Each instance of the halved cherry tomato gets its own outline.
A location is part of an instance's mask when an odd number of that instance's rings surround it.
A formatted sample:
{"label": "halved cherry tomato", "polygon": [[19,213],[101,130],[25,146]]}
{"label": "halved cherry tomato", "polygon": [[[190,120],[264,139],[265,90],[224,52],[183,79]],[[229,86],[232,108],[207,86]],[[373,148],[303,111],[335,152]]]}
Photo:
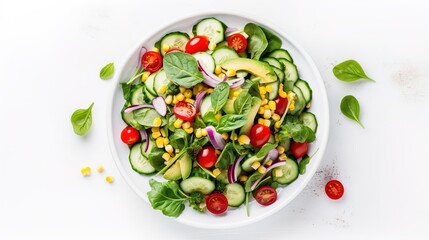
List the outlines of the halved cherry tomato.
{"label": "halved cherry tomato", "polygon": [[306,142],[301,143],[293,141],[291,143],[291,150],[294,157],[298,159],[304,156],[308,151],[308,143]]}
{"label": "halved cherry tomato", "polygon": [[344,192],[344,187],[340,181],[336,180],[331,180],[326,184],[325,189],[325,191],[328,197],[334,200],[338,200],[339,199],[343,196]]}
{"label": "halved cherry tomato", "polygon": [[270,138],[271,131],[270,130],[267,126],[260,124],[256,124],[251,128],[250,135],[250,142],[253,146],[258,148],[261,147],[266,143],[267,143]]}
{"label": "halved cherry tomato", "polygon": [[128,126],[124,128],[121,133],[121,140],[126,144],[130,145],[136,143],[139,139],[140,136],[139,131],[134,128],[130,126]]}
{"label": "halved cherry tomato", "polygon": [[196,110],[194,106],[191,104],[187,102],[183,101],[176,103],[173,109],[173,111],[176,117],[185,121],[189,121],[193,119],[194,118],[196,114]]}
{"label": "halved cherry tomato", "polygon": [[206,204],[207,208],[211,213],[216,214],[221,214],[225,212],[227,210],[228,206],[228,200],[222,193],[216,192],[211,194],[206,198]]}
{"label": "halved cherry tomato", "polygon": [[209,41],[207,37],[205,36],[196,36],[192,38],[191,38],[186,45],[185,50],[186,53],[193,54],[197,52],[202,52],[207,50],[209,45]]}
{"label": "halved cherry tomato", "polygon": [[217,160],[217,157],[215,149],[211,146],[204,146],[200,151],[198,155],[198,160],[199,164],[205,168],[210,168],[214,166]]}
{"label": "halved cherry tomato", "polygon": [[247,47],[247,41],[245,37],[241,34],[237,33],[232,35],[228,38],[228,45],[229,47],[234,49],[237,53],[241,53],[245,51]]}
{"label": "halved cherry tomato", "polygon": [[161,55],[157,52],[153,51],[147,51],[142,57],[141,62],[144,69],[150,72],[155,72],[159,70],[162,66],[163,63]]}
{"label": "halved cherry tomato", "polygon": [[285,98],[278,96],[277,100],[276,98],[275,100],[276,106],[275,114],[276,113],[281,116],[282,115],[283,115],[285,111],[288,104],[288,100],[289,99]]}
{"label": "halved cherry tomato", "polygon": [[258,188],[255,193],[254,196],[257,202],[262,205],[265,206],[271,205],[273,203],[277,200],[277,193],[275,189],[273,187],[269,186],[263,186],[259,188]]}

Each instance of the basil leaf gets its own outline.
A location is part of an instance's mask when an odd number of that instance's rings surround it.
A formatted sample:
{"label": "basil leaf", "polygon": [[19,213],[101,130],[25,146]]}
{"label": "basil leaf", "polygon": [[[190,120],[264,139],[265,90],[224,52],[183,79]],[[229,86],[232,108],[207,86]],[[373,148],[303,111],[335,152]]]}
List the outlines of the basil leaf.
{"label": "basil leaf", "polygon": [[230,114],[226,114],[220,118],[219,123],[217,127],[217,131],[220,133],[228,132],[234,130],[243,126],[247,123],[248,119],[247,116],[243,115]]}
{"label": "basil leaf", "polygon": [[257,25],[253,23],[247,23],[244,28],[244,32],[249,36],[247,39],[248,43],[247,50],[250,54],[251,59],[259,60],[261,56],[267,47],[268,46],[268,42],[264,33],[262,29]]}
{"label": "basil leaf", "polygon": [[164,215],[172,217],[178,217],[182,213],[185,208],[184,202],[187,198],[182,197],[179,192],[179,186],[176,182],[172,181],[162,183],[157,181],[151,178],[149,182],[151,189],[147,194],[150,202],[153,208],[157,210],[161,210]]}
{"label": "basil leaf", "polygon": [[265,53],[269,53],[277,49],[281,48],[282,44],[282,42],[280,38],[269,30],[265,28],[261,27],[260,27],[263,31],[267,39],[268,43],[268,45],[264,52]]}
{"label": "basil leaf", "polygon": [[347,117],[357,122],[358,123],[364,128],[364,127],[360,120],[360,106],[358,101],[355,97],[351,95],[346,95],[342,100],[340,106],[341,112]]}
{"label": "basil leaf", "polygon": [[74,112],[71,117],[71,121],[73,128],[74,131],[77,135],[82,136],[86,135],[90,128],[92,124],[92,110],[94,103],[92,103],[89,107],[88,109],[79,109],[75,111]]}
{"label": "basil leaf", "polygon": [[233,145],[230,141],[229,143],[227,143],[219,156],[215,165],[216,168],[226,169],[228,168],[230,164],[234,163],[234,162],[236,158],[236,153]]}
{"label": "basil leaf", "polygon": [[111,78],[113,76],[114,72],[114,63],[110,63],[108,64],[101,69],[99,75],[102,80],[107,80]]}
{"label": "basil leaf", "polygon": [[228,83],[226,82],[221,82],[216,86],[211,94],[211,103],[215,113],[216,113],[221,110],[223,106],[224,106],[228,99],[228,96],[230,91],[230,87]]}
{"label": "basil leaf", "polygon": [[298,165],[299,173],[300,174],[302,175],[303,174],[306,172],[306,165],[310,162],[311,158],[311,157],[306,154],[305,154],[302,159],[299,163]]}
{"label": "basil leaf", "polygon": [[262,146],[260,150],[255,154],[255,157],[259,159],[264,158],[269,152],[270,151],[278,146],[276,145],[278,144],[270,143],[266,143],[266,144]]}
{"label": "basil leaf", "polygon": [[203,81],[203,74],[199,71],[198,66],[196,60],[193,56],[186,53],[180,52],[172,52],[165,55],[163,62],[164,69],[167,76],[173,82],[178,85],[186,88],[190,88]]}
{"label": "basil leaf", "polygon": [[370,80],[375,82],[375,81],[367,76],[364,71],[360,64],[354,60],[347,60],[337,65],[333,68],[333,72],[334,74],[339,80],[347,82],[352,82],[361,79],[365,79]]}
{"label": "basil leaf", "polygon": [[128,84],[124,82],[122,84],[121,82],[122,91],[124,99],[128,102],[132,101],[131,100],[131,95],[132,85]]}
{"label": "basil leaf", "polygon": [[240,114],[247,114],[249,111],[251,107],[252,101],[252,96],[246,91],[242,91],[237,97],[233,104],[235,113]]}

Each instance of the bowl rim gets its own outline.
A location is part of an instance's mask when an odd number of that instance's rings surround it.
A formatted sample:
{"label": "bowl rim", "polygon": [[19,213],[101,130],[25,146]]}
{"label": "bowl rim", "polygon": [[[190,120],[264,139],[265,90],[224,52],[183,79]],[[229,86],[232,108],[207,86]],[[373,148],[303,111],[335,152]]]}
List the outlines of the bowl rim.
{"label": "bowl rim", "polygon": [[137,195],[150,205],[146,195],[141,193],[137,186],[133,183],[120,162],[119,156],[113,140],[113,123],[112,118],[115,93],[120,81],[120,76],[122,76],[125,70],[125,65],[134,54],[141,48],[142,44],[146,42],[152,36],[166,31],[166,29],[175,24],[181,22],[194,18],[200,18],[209,17],[215,15],[227,15],[235,17],[248,19],[256,23],[261,24],[276,32],[281,33],[282,37],[287,35],[287,40],[295,47],[302,56],[304,61],[306,61],[315,77],[314,82],[320,82],[321,90],[320,94],[321,98],[325,100],[321,107],[323,112],[325,112],[325,120],[321,126],[326,130],[326,134],[318,138],[321,142],[318,153],[320,159],[312,169],[306,173],[302,184],[293,192],[289,198],[268,210],[263,214],[241,221],[219,225],[207,224],[203,222],[198,222],[190,221],[179,216],[175,220],[186,225],[199,228],[212,229],[226,229],[239,227],[260,221],[279,211],[297,197],[307,185],[314,175],[320,164],[323,159],[327,145],[330,131],[329,126],[330,119],[329,110],[329,104],[325,85],[320,73],[313,60],[301,45],[286,31],[283,28],[268,20],[250,13],[241,11],[219,10],[201,11],[197,14],[189,14],[178,17],[164,24],[156,30],[145,35],[140,42],[126,55],[121,60],[117,65],[120,70],[113,78],[114,86],[108,96],[106,116],[107,118],[107,133],[109,148],[114,160],[115,164],[125,181]]}

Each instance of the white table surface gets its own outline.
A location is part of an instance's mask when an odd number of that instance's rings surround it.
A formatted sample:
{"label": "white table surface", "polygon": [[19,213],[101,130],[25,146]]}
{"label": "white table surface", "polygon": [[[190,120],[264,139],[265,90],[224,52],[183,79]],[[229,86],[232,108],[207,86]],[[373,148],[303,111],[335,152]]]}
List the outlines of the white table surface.
{"label": "white table surface", "polygon": [[[250,1],[137,1],[24,1],[0,0],[0,204],[0,239],[265,239],[329,239],[371,237],[398,239],[429,239],[429,160],[427,156],[429,128],[428,108],[429,70],[429,6],[427,2],[414,0],[364,1],[331,0],[319,1],[264,1],[258,4]],[[164,217],[140,199],[120,176],[108,148],[106,126],[106,107],[113,83],[98,79],[99,69],[110,61],[121,61],[141,39],[165,24],[187,15],[214,9],[236,9],[266,18],[287,30],[312,56],[324,79],[329,97],[331,116],[329,145],[319,170],[305,190],[289,205],[269,219],[241,228],[222,230],[195,229]],[[332,73],[332,65],[351,58],[359,61],[367,72],[376,82],[343,83],[335,79]],[[75,109],[87,107],[94,102],[92,130],[84,139],[73,134],[69,116]],[[363,129],[340,113],[339,104],[342,96],[353,93],[360,101]],[[324,183],[331,177],[340,179],[346,187],[345,196],[339,201],[331,201],[324,195]],[[88,164],[94,169],[99,164],[106,166],[103,175],[93,171],[91,178],[83,178],[79,171]],[[104,180],[105,175],[113,175],[117,181],[108,185]]]}

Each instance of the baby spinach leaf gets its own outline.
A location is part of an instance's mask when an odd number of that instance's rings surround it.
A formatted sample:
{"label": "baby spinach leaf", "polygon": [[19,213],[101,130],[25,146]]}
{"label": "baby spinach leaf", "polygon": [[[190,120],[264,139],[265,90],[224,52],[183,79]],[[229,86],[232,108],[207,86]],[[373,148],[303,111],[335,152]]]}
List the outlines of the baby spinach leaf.
{"label": "baby spinach leaf", "polygon": [[256,158],[261,159],[265,157],[269,152],[270,151],[278,146],[276,145],[278,144],[271,143],[267,143],[265,144],[264,144],[260,150],[255,154]]}
{"label": "baby spinach leaf", "polygon": [[309,127],[305,126],[303,122],[296,116],[286,116],[285,121],[285,123],[281,128],[279,132],[279,141],[282,142],[288,139],[288,138],[292,138],[295,142],[313,142],[315,139],[315,133]]}
{"label": "baby spinach leaf", "polygon": [[255,172],[251,175],[249,177],[245,184],[245,192],[252,192],[251,187],[252,184],[258,179],[262,177],[262,174],[257,171]]}
{"label": "baby spinach leaf", "polygon": [[176,129],[169,139],[170,141],[170,145],[175,149],[182,149],[188,146],[188,141],[189,141],[188,137],[189,135],[182,129]]}
{"label": "baby spinach leaf", "polygon": [[219,156],[215,165],[216,168],[226,169],[228,168],[230,164],[234,163],[236,157],[236,153],[233,145],[230,141],[229,143],[227,143]]}
{"label": "baby spinach leaf", "polygon": [[110,63],[108,64],[101,69],[99,75],[102,80],[107,80],[111,78],[113,76],[114,72],[114,63]]}
{"label": "baby spinach leaf", "polygon": [[216,113],[221,110],[223,106],[224,106],[228,99],[228,97],[230,90],[229,84],[226,82],[221,82],[216,86],[210,96],[211,98],[211,103],[215,113]]}
{"label": "baby spinach leaf", "polygon": [[92,103],[89,107],[88,109],[79,109],[75,111],[74,112],[71,117],[71,121],[73,128],[74,131],[77,135],[82,136],[86,135],[90,128],[92,124],[92,110],[94,103]]}
{"label": "baby spinach leaf", "polygon": [[165,55],[163,62],[164,69],[167,76],[173,82],[178,85],[186,88],[190,88],[203,81],[203,74],[199,71],[197,63],[195,58],[187,53],[179,52],[172,52]]}
{"label": "baby spinach leaf", "polygon": [[124,82],[121,83],[121,84],[123,96],[126,101],[129,102],[130,102],[131,99],[132,85],[128,84]]}
{"label": "baby spinach leaf", "polygon": [[244,84],[242,86],[243,89],[247,89],[248,93],[253,97],[256,97],[261,98],[260,92],[259,89],[259,81],[250,80],[246,80]]}
{"label": "baby spinach leaf", "polygon": [[267,39],[268,43],[268,45],[264,52],[265,53],[269,53],[277,49],[281,48],[282,44],[282,42],[280,38],[272,32],[269,30],[263,27],[260,27],[263,31]]}
{"label": "baby spinach leaf", "polygon": [[257,25],[253,23],[249,23],[245,25],[244,29],[245,33],[249,36],[247,40],[248,42],[247,50],[250,54],[251,59],[259,60],[261,56],[267,47],[268,46],[268,42],[264,33],[262,29]]}
{"label": "baby spinach leaf", "polygon": [[220,118],[219,123],[217,127],[217,131],[220,133],[228,132],[234,130],[243,126],[247,123],[248,119],[247,116],[243,115],[230,114],[226,114]]}
{"label": "baby spinach leaf", "polygon": [[247,114],[249,111],[251,107],[252,101],[252,97],[248,92],[243,90],[238,96],[234,102],[233,106],[234,106],[235,113],[240,114]]}
{"label": "baby spinach leaf", "polygon": [[178,217],[182,213],[185,208],[184,202],[187,198],[182,197],[179,192],[179,186],[176,182],[172,181],[162,183],[157,181],[151,178],[149,182],[151,189],[147,194],[150,202],[153,208],[157,210],[161,210],[164,215],[172,217]]}
{"label": "baby spinach leaf", "polygon": [[334,74],[339,80],[347,82],[352,82],[361,79],[365,79],[370,80],[375,82],[375,81],[367,76],[364,71],[360,64],[357,61],[353,60],[347,60],[337,65],[333,68],[333,72]]}
{"label": "baby spinach leaf", "polygon": [[347,117],[355,121],[364,128],[364,127],[360,120],[360,106],[358,101],[355,97],[351,95],[346,95],[342,100],[340,106],[341,112]]}

